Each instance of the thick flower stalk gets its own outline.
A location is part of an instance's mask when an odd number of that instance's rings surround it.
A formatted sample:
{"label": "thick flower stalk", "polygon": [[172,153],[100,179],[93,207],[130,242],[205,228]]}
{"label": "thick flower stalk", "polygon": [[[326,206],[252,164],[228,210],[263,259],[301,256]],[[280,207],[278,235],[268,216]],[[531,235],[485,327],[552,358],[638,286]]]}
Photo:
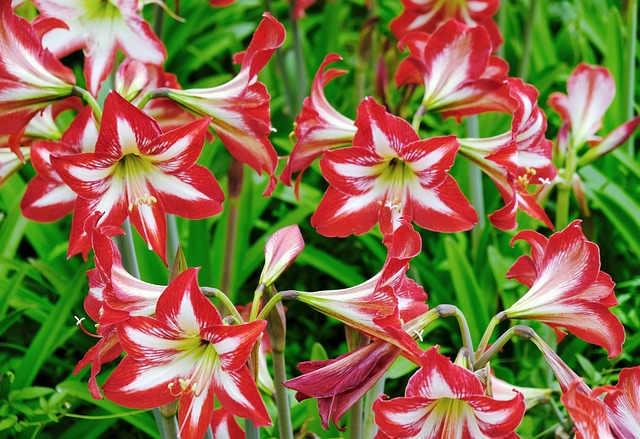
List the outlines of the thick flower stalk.
{"label": "thick flower stalk", "polygon": [[561,327],[588,342],[598,345],[606,349],[611,359],[621,353],[625,335],[624,329],[619,319],[608,309],[618,304],[613,289],[615,285],[610,276],[600,270],[599,246],[587,240],[580,227],[580,221],[574,221],[564,230],[554,234],[548,239],[536,232],[528,230],[518,233],[512,240],[512,244],[518,240],[526,240],[531,246],[531,256],[522,256],[516,261],[507,274],[507,278],[514,278],[529,287],[529,291],[508,309],[504,311],[507,318],[538,320],[554,328],[560,340],[567,334],[558,328]]}
{"label": "thick flower stalk", "polygon": [[204,118],[172,131],[163,133],[155,121],[114,92],[110,92],[106,100],[104,115],[94,152],[54,157],[50,160],[61,179],[79,195],[75,205],[69,248],[69,255],[85,252],[90,248],[89,238],[83,227],[87,218],[95,211],[103,212],[104,216],[98,221],[97,226],[120,226],[129,216],[133,225],[147,243],[166,263],[166,212],[194,220],[213,216],[222,210],[223,193],[214,177],[209,170],[195,163],[200,154],[210,119]]}
{"label": "thick flower stalk", "polygon": [[140,16],[137,0],[35,0],[34,3],[41,14],[38,19],[40,25],[47,29],[43,36],[43,45],[59,58],[84,48],[85,58],[84,74],[89,91],[96,97],[102,83],[113,69],[118,49],[122,50],[127,56],[147,64],[161,65],[166,58],[166,50],[147,22]]}
{"label": "thick flower stalk", "polygon": [[270,181],[264,192],[265,196],[271,195],[276,183],[275,172],[277,165],[277,155],[268,137],[271,131],[270,112],[269,105],[270,97],[264,84],[258,81],[258,74],[265,66],[277,48],[281,46],[285,39],[285,28],[270,13],[265,13],[264,18],[256,30],[247,51],[236,55],[233,61],[241,63],[241,69],[237,76],[229,82],[213,88],[180,90],[176,89],[166,89],[166,95],[189,111],[199,116],[208,116],[212,117],[211,126],[230,153],[238,160],[250,166],[260,174],[264,171],[269,175]]}
{"label": "thick flower stalk", "polygon": [[439,111],[444,118],[452,116],[459,121],[461,117],[491,111],[509,112],[509,89],[505,82],[507,78],[508,65],[504,60],[491,55],[493,48],[486,31],[481,27],[470,27],[451,19],[431,33],[413,32],[406,35],[401,39],[399,44],[407,47],[411,55],[400,63],[395,79],[398,87],[408,84],[422,85],[424,89],[422,104],[427,111]]}
{"label": "thick flower stalk", "polygon": [[10,135],[9,146],[20,157],[19,143],[28,123],[37,113],[49,105],[71,96],[75,82],[75,77],[70,69],[66,67],[48,50],[44,49],[36,32],[30,23],[13,13],[10,0],[0,0],[1,25],[0,30],[0,135]]}
{"label": "thick flower stalk", "polygon": [[76,200],[77,195],[61,178],[51,164],[51,155],[58,156],[93,152],[98,138],[98,130],[92,117],[92,111],[90,107],[85,107],[74,119],[65,132],[59,142],[51,141],[37,141],[31,147],[31,161],[37,174],[29,183],[26,191],[21,201],[21,208],[24,216],[34,221],[45,222],[57,221],[72,211]]}
{"label": "thick flower stalk", "polygon": [[495,227],[505,230],[517,228],[516,215],[519,209],[553,229],[553,225],[544,210],[529,189],[551,184],[558,172],[552,162],[552,142],[545,138],[547,123],[546,116],[537,104],[538,90],[516,78],[509,78],[508,83],[513,117],[510,131],[488,138],[470,138],[460,139],[460,153],[478,166],[493,180],[505,202],[505,206],[491,214],[489,218]]}
{"label": "thick flower stalk", "polygon": [[323,175],[330,185],[312,218],[311,223],[321,235],[341,237],[366,233],[378,222],[384,234],[389,234],[399,227],[401,217],[405,216],[421,227],[434,231],[449,232],[468,230],[477,222],[477,215],[464,196],[453,178],[447,172],[452,165],[458,149],[458,143],[454,136],[441,137],[422,140],[407,122],[386,112],[385,108],[369,97],[360,104],[355,124],[358,130],[353,140],[353,146],[326,152],[320,163]]}
{"label": "thick flower stalk", "polygon": [[483,438],[516,438],[514,431],[521,421],[525,411],[524,397],[515,391],[509,400],[497,400],[485,395],[485,388],[477,377],[469,370],[452,363],[448,358],[438,353],[435,347],[425,352],[422,358],[422,367],[410,379],[403,397],[388,400],[384,395],[380,396],[373,406],[375,421],[380,430],[375,439],[398,438],[417,439],[456,438],[462,437]]}
{"label": "thick flower stalk", "polygon": [[471,0],[451,1],[429,0],[402,0],[404,8],[402,14],[391,22],[390,27],[396,38],[400,39],[409,32],[416,31],[422,31],[428,33],[434,32],[438,26],[452,18],[469,26],[483,26],[490,35],[494,51],[501,44],[502,40],[497,24],[493,21],[492,16],[497,12],[501,0]]}
{"label": "thick flower stalk", "polygon": [[180,435],[183,439],[202,438],[212,421],[215,397],[226,410],[233,415],[249,419],[257,426],[271,425],[271,421],[246,363],[253,346],[264,330],[266,322],[261,320],[233,326],[225,325],[215,306],[201,293],[196,280],[197,269],[188,269],[173,280],[158,300],[155,318],[142,316],[131,317],[118,325],[119,340],[127,355],[104,384],[103,389],[107,398],[123,406],[135,408],[152,408],[162,406],[179,399],[179,412]]}
{"label": "thick flower stalk", "polygon": [[339,113],[328,101],[323,90],[329,82],[348,72],[344,70],[332,69],[325,70],[328,65],[342,59],[338,54],[328,54],[318,70],[312,84],[310,95],[304,100],[302,112],[295,119],[295,136],[297,140],[279,180],[285,184],[291,185],[292,174],[299,172],[294,185],[297,194],[302,174],[318,156],[325,151],[334,148],[351,144],[356,131],[354,121]]}

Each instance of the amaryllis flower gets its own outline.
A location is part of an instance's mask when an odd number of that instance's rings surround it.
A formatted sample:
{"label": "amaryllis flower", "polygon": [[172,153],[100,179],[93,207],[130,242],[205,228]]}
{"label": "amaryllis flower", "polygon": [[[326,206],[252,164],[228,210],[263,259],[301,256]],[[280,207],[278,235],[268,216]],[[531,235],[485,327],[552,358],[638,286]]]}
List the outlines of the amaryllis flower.
{"label": "amaryllis flower", "polygon": [[377,439],[393,438],[418,439],[457,438],[510,438],[517,437],[514,432],[524,416],[525,408],[522,394],[515,392],[509,400],[497,400],[485,395],[485,388],[477,377],[467,369],[452,363],[448,358],[438,353],[435,347],[425,352],[422,358],[422,367],[410,378],[405,392],[405,396],[388,400],[383,394],[374,403],[375,422],[380,430],[376,436]]}
{"label": "amaryllis flower", "polygon": [[85,252],[90,247],[89,238],[83,229],[86,219],[95,211],[105,213],[96,226],[120,226],[129,216],[133,225],[147,243],[166,263],[166,213],[171,213],[185,218],[198,219],[215,215],[222,210],[223,193],[210,171],[195,163],[202,149],[206,132],[210,119],[204,118],[177,129],[163,134],[155,121],[143,112],[112,91],[106,99],[101,127],[94,152],[56,157],[52,155],[51,162],[63,181],[79,195],[75,205],[69,248],[69,255]]}
{"label": "amaryllis flower", "polygon": [[304,248],[304,241],[297,225],[292,225],[278,230],[268,239],[265,245],[265,263],[259,279],[260,283],[268,286],[274,283],[277,279],[293,262],[298,255]]}
{"label": "amaryllis flower", "polygon": [[276,179],[274,175],[277,165],[277,155],[268,137],[271,131],[269,103],[270,97],[264,85],[258,81],[258,74],[265,66],[277,48],[281,46],[285,39],[285,29],[272,15],[265,13],[264,18],[256,30],[247,51],[236,55],[233,61],[241,63],[241,70],[234,79],[220,86],[204,89],[190,89],[186,90],[170,89],[166,91],[168,97],[196,115],[212,117],[211,125],[223,144],[236,159],[250,166],[260,174],[265,170],[270,177],[270,181],[263,195],[269,195],[275,187]]}
{"label": "amaryllis flower", "polygon": [[504,60],[491,55],[492,47],[486,31],[481,27],[472,28],[451,19],[429,35],[423,32],[412,32],[403,37],[399,44],[408,48],[411,55],[400,63],[396,76],[396,85],[401,86],[407,84],[418,84],[425,88],[422,104],[428,111],[440,111],[445,118],[451,116],[459,121],[461,117],[491,111],[509,112],[509,90],[504,82],[507,77],[508,66]]}
{"label": "amaryllis flower", "polygon": [[34,221],[45,222],[57,221],[72,211],[76,200],[77,195],[60,177],[51,164],[51,155],[60,156],[94,151],[98,135],[98,131],[92,117],[92,111],[90,107],[85,107],[76,117],[65,132],[59,142],[49,141],[39,141],[34,143],[31,148],[32,164],[37,174],[29,183],[26,191],[21,201],[21,208],[24,216]]}
{"label": "amaryllis flower", "polygon": [[531,256],[522,256],[516,261],[507,274],[507,278],[514,278],[529,287],[529,291],[505,312],[508,318],[538,320],[554,328],[560,340],[567,334],[558,329],[561,327],[588,342],[601,346],[607,350],[611,359],[620,354],[625,337],[624,329],[618,318],[608,309],[618,304],[613,289],[615,285],[610,276],[600,270],[599,247],[585,238],[578,220],[568,225],[564,230],[554,234],[548,239],[539,233],[529,230],[520,232],[512,239],[512,243],[518,240],[526,240],[531,246]]}
{"label": "amaryllis flower", "polygon": [[360,235],[367,232],[378,222],[383,233],[388,234],[398,227],[400,217],[404,215],[423,228],[435,231],[448,232],[468,230],[477,222],[477,215],[464,196],[453,178],[447,172],[452,165],[459,145],[455,137],[449,136],[420,140],[419,136],[407,122],[386,112],[385,108],[368,97],[359,106],[355,124],[358,129],[351,147],[326,152],[320,163],[323,174],[330,185],[310,222],[322,235],[343,237],[352,234]]}
{"label": "amaryllis flower", "polygon": [[13,13],[10,0],[0,0],[0,10],[2,26],[0,26],[0,135],[11,135],[9,145],[20,157],[19,143],[26,126],[37,113],[49,105],[71,96],[75,80],[73,72],[57,60],[52,53],[43,48],[35,30],[29,22]]}
{"label": "amaryllis flower", "polygon": [[549,388],[539,388],[516,386],[508,382],[491,375],[491,383],[492,397],[495,399],[504,400],[508,400],[512,399],[514,390],[522,394],[524,398],[524,402],[527,410],[543,402],[548,402],[554,390]]}
{"label": "amaryllis flower", "polygon": [[640,115],[617,128],[604,139],[596,136],[596,132],[601,128],[603,117],[614,98],[616,92],[614,79],[606,68],[580,63],[569,77],[567,84],[567,95],[560,93],[553,93],[550,97],[548,102],[560,115],[563,121],[570,129],[571,143],[577,148],[586,142],[590,142],[590,146],[595,149],[589,154],[595,158],[605,154],[621,144],[630,136],[640,123]]}
{"label": "amaryllis flower", "polygon": [[222,407],[214,409],[211,424],[212,433],[214,439],[239,438],[246,436],[244,432],[237,422],[234,416]]}
{"label": "amaryllis flower", "polygon": [[149,316],[154,315],[158,299],[166,287],[141,281],[127,272],[122,265],[120,252],[110,237],[121,234],[122,230],[118,228],[106,227],[95,230],[95,224],[102,214],[96,213],[89,218],[85,227],[91,236],[91,240],[96,268],[88,271],[89,285],[89,293],[85,299],[84,306],[87,313],[97,324],[97,334],[100,338],[96,344],[88,350],[84,357],[75,367],[74,374],[76,374],[87,365],[91,363],[91,371],[89,381],[89,390],[94,399],[102,399],[96,378],[103,364],[119,358],[123,351],[118,338],[118,324],[133,315]]}
{"label": "amaryllis flower", "polygon": [[[139,14],[137,0],[35,0],[34,3],[42,15],[39,17],[40,25],[50,29],[43,34],[42,44],[59,58],[84,48],[85,58],[85,79],[90,92],[96,96],[102,82],[113,69],[118,48],[128,56],[144,63],[160,65],[166,58],[166,51],[162,43]],[[64,27],[60,27],[60,23],[64,23]]]}
{"label": "amaryllis flower", "polygon": [[25,147],[20,147],[19,151],[23,158],[22,161],[14,152],[7,148],[0,148],[0,188],[5,183],[7,179],[17,171],[24,166],[26,160],[30,159],[30,149]]}
{"label": "amaryllis flower", "polygon": [[127,354],[102,387],[107,398],[123,406],[135,408],[152,408],[165,405],[179,398],[180,404],[178,414],[181,438],[202,438],[212,420],[215,397],[228,412],[234,415],[250,419],[257,426],[271,425],[271,421],[246,363],[252,348],[264,329],[267,321],[257,321],[233,326],[225,325],[215,306],[201,293],[197,281],[197,269],[188,269],[173,280],[158,300],[155,318],[142,316],[131,317],[118,325],[118,338]]}
{"label": "amaryllis flower", "polygon": [[[581,380],[571,382],[565,393],[560,397],[575,425],[576,439],[616,439],[609,426],[609,419],[606,407],[602,401],[596,397],[604,391],[602,388],[595,389],[588,395],[578,390]],[[624,436],[625,439],[632,439],[634,436]]]}
{"label": "amaryllis flower", "polygon": [[492,18],[499,8],[500,0],[473,0],[451,1],[429,0],[402,0],[404,7],[402,14],[391,22],[390,27],[396,38],[400,39],[409,32],[416,31],[422,31],[428,33],[434,32],[439,25],[452,18],[469,26],[483,26],[490,34],[494,51],[501,44],[502,40],[498,27]]}
{"label": "amaryllis flower", "polygon": [[554,228],[552,223],[529,189],[551,183],[557,174],[557,170],[552,162],[552,142],[545,138],[547,123],[546,116],[537,104],[538,90],[516,78],[509,78],[508,83],[513,117],[510,131],[490,138],[470,138],[460,139],[460,153],[478,166],[493,180],[505,202],[505,206],[491,214],[489,218],[495,227],[505,230],[517,228],[516,215],[518,209],[545,223],[550,228]]}
{"label": "amaryllis flower", "polygon": [[609,391],[603,400],[608,409],[610,421],[619,432],[619,438],[640,439],[640,366],[624,369],[620,372],[618,384],[615,387],[615,391]]}
{"label": "amaryllis flower", "polygon": [[295,135],[297,140],[285,167],[279,179],[286,185],[291,185],[292,174],[299,172],[295,185],[295,189],[297,194],[302,173],[312,162],[326,150],[350,144],[356,132],[354,121],[346,117],[333,108],[327,100],[324,91],[327,84],[335,78],[347,73],[345,70],[331,69],[325,70],[328,65],[342,59],[338,54],[328,54],[317,72],[312,84],[310,96],[304,99],[302,112],[295,119]]}

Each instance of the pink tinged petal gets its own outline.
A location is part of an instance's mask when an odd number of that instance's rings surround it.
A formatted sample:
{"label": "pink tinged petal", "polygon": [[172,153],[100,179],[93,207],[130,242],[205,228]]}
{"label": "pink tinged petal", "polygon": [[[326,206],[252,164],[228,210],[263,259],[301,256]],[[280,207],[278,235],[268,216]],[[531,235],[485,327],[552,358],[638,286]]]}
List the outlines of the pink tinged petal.
{"label": "pink tinged petal", "polygon": [[634,132],[640,124],[640,116],[637,116],[632,119],[619,126],[611,132],[600,142],[590,149],[580,161],[581,164],[589,162],[607,154],[625,142]]}
{"label": "pink tinged petal", "polygon": [[99,332],[102,337],[94,346],[89,349],[83,358],[74,369],[74,375],[77,375],[86,365],[91,364],[91,371],[89,381],[89,389],[91,394],[94,399],[103,399],[96,378],[101,369],[101,365],[119,358],[122,353],[122,349],[119,343],[117,335],[117,325],[108,325],[105,327],[101,327]]}
{"label": "pink tinged petal", "polygon": [[331,149],[351,143],[356,131],[354,121],[341,114],[330,105],[325,96],[324,89],[329,82],[335,78],[347,73],[343,70],[331,69],[325,71],[327,65],[342,59],[338,54],[329,54],[325,58],[317,72],[312,85],[310,96],[304,99],[302,112],[295,119],[295,134],[297,141],[287,161],[285,168],[279,178],[284,184],[291,185],[292,174],[300,171],[295,186],[297,193],[302,172],[319,156],[325,151]]}
{"label": "pink tinged petal", "polygon": [[30,149],[25,147],[20,147],[19,150],[24,160],[24,161],[12,151],[4,148],[0,149],[0,188],[8,178],[20,169],[29,158],[30,156]]}
{"label": "pink tinged petal", "polygon": [[623,369],[620,373],[618,384],[616,386],[617,392],[609,392],[604,399],[604,403],[609,410],[609,416],[612,422],[618,429],[622,437],[632,439],[640,439],[640,366]]}
{"label": "pink tinged petal", "polygon": [[606,439],[615,439],[611,432],[606,407],[598,398],[579,392],[578,388],[582,380],[580,379],[569,384],[567,391],[561,396],[561,400],[565,406],[575,425],[576,437],[587,439],[591,438]]}
{"label": "pink tinged petal", "polygon": [[226,372],[218,362],[216,366],[211,384],[214,389],[215,394],[221,404],[226,410],[235,415],[244,418],[250,419],[256,427],[272,425],[272,422],[264,404],[251,374],[246,366],[234,371]]}
{"label": "pink tinged petal", "polygon": [[574,382],[579,382],[578,390],[585,395],[589,394],[590,390],[589,388],[578,376],[540,337],[536,335],[530,339],[538,348],[551,368],[558,382],[563,393],[567,392],[571,383]]}
{"label": "pink tinged petal", "polygon": [[260,276],[259,282],[268,286],[274,283],[280,276],[294,261],[304,248],[304,241],[297,225],[291,225],[275,232],[267,241],[265,248],[265,261],[263,269]]}
{"label": "pink tinged petal", "polygon": [[149,73],[148,69],[143,63],[131,58],[126,58],[120,65],[116,72],[114,84],[116,92],[130,102],[136,98],[149,81]]}
{"label": "pink tinged petal", "polygon": [[580,63],[569,78],[567,85],[569,104],[569,114],[571,122],[571,130],[574,142],[579,145],[586,141],[591,139],[601,126],[603,116],[613,100],[616,91],[614,79],[606,68]]}
{"label": "pink tinged petal", "polygon": [[208,326],[202,330],[201,337],[211,342],[212,345],[220,359],[220,367],[226,371],[234,371],[243,368],[246,364],[252,349],[255,344],[260,338],[266,326],[266,321],[262,320],[257,320],[248,323],[230,326],[216,325],[218,326]]}
{"label": "pink tinged petal", "polygon": [[223,408],[217,408],[219,409],[214,409],[211,424],[212,431],[214,439],[228,439],[239,438],[243,436],[244,432],[235,419],[234,416]]}

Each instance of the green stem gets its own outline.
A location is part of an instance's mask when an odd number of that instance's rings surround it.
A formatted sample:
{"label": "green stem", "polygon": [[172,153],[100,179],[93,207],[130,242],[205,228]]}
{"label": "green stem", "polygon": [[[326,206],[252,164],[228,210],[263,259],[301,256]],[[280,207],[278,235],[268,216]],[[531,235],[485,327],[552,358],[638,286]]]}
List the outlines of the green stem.
{"label": "green stem", "polygon": [[[358,400],[351,408],[349,411],[350,415],[349,424],[349,439],[361,439],[363,430],[363,419],[364,397]],[[347,338],[347,344],[350,351],[354,351],[363,347],[370,343],[370,338],[367,336],[347,326],[345,327]]]}
{"label": "green stem", "polygon": [[[625,64],[623,75],[623,89],[622,98],[625,111],[625,120],[631,119],[634,115],[635,80],[636,66],[636,52],[638,25],[638,0],[627,0],[626,9],[626,24],[627,54],[623,58]],[[627,141],[627,150],[630,158],[635,158],[634,137],[633,133]]]}
{"label": "green stem", "polygon": [[221,289],[228,294],[231,294],[234,259],[236,235],[238,222],[238,212],[244,172],[243,164],[233,157],[228,174],[228,211],[226,237],[221,285]]}
{"label": "green stem", "polygon": [[255,427],[250,419],[245,419],[245,439],[260,439],[260,432],[259,428]]}
{"label": "green stem", "polygon": [[[468,170],[468,175],[469,179],[471,203],[478,215],[478,222],[475,227],[471,230],[472,246],[472,252],[475,256],[479,245],[479,242],[486,224],[483,193],[483,186],[482,173],[479,167],[469,163]],[[466,130],[468,138],[479,138],[479,124],[477,115],[466,117]]]}
{"label": "green stem", "polygon": [[290,19],[293,38],[293,46],[295,65],[297,94],[296,98],[293,102],[294,106],[292,108],[293,114],[298,114],[302,108],[302,98],[307,95],[308,89],[308,83],[307,74],[303,49],[303,40],[298,21],[294,16],[293,13],[296,1],[290,1]]}
{"label": "green stem", "polygon": [[446,317],[455,316],[458,322],[461,333],[463,340],[463,344],[465,348],[469,351],[469,355],[471,356],[473,361],[475,361],[474,351],[473,344],[469,329],[468,324],[464,315],[456,306],[447,304],[437,305],[435,309],[439,317]]}
{"label": "green stem", "polygon": [[495,328],[498,324],[506,319],[506,315],[503,311],[494,316],[491,320],[488,325],[478,346],[476,353],[476,355],[482,355],[486,348],[490,340],[490,338]]}
{"label": "green stem", "polygon": [[510,328],[497,339],[495,343],[478,358],[473,365],[473,371],[478,370],[483,368],[504,346],[514,335],[526,339],[531,339],[533,331],[532,329],[526,326],[517,325]]}
{"label": "green stem", "polygon": [[523,32],[524,46],[520,65],[519,67],[518,76],[524,80],[528,77],[530,61],[531,56],[533,24],[536,17],[537,10],[536,5],[536,0],[530,0],[529,10],[525,20]]}
{"label": "green stem", "polygon": [[151,91],[147,93],[137,105],[138,108],[143,109],[150,100],[155,98],[159,98],[168,97],[168,89],[166,88],[159,88],[157,89],[151,90]]}
{"label": "green stem", "polygon": [[[502,37],[506,40],[506,31],[507,13],[506,15],[508,1],[502,1],[499,8],[497,20],[500,31]],[[505,59],[505,45],[504,43],[500,45],[497,51],[497,55],[501,58]]]}
{"label": "green stem", "polygon": [[386,374],[383,374],[382,376],[366,394],[364,402],[364,415],[362,433],[364,438],[372,438],[376,435],[378,428],[374,421],[374,413],[372,409],[373,404],[380,394],[384,393],[384,390],[386,378]]}
{"label": "green stem", "polygon": [[420,123],[421,125],[422,118],[426,112],[426,106],[423,104],[421,104],[414,115],[412,122],[412,126],[416,133],[419,133]]}
{"label": "green stem", "polygon": [[260,312],[254,320],[263,320],[267,318],[276,305],[282,301],[285,297],[280,293],[276,293],[273,297],[271,297],[267,303]]}
{"label": "green stem", "polygon": [[167,214],[167,251],[168,261],[169,267],[172,267],[174,262],[175,257],[179,244],[179,236],[178,232],[176,219],[175,215],[171,214]]}
{"label": "green stem", "polygon": [[153,9],[152,24],[154,32],[158,38],[162,39],[163,28],[164,22],[164,11],[162,7],[158,4],[154,4]]}
{"label": "green stem", "polygon": [[100,124],[102,116],[102,111],[98,103],[94,98],[88,91],[81,88],[75,85],[72,89],[72,94],[81,98],[91,107],[96,119]]}
{"label": "green stem", "polygon": [[571,188],[572,190],[571,182],[577,166],[577,150],[579,145],[576,145],[572,139],[569,143],[566,153],[564,167],[560,169],[558,174],[562,180],[558,185],[558,190],[556,207],[555,230],[560,230],[567,226],[569,222],[570,198]]}
{"label": "green stem", "polygon": [[209,287],[202,287],[200,288],[204,295],[208,297],[212,297],[216,298],[222,302],[225,307],[229,312],[235,318],[238,323],[243,323],[244,321],[233,303],[226,294],[222,291],[218,289]]}
{"label": "green stem", "polygon": [[[261,282],[256,289],[254,293],[250,315],[249,321],[253,321],[257,319],[259,313],[261,301],[265,285]],[[263,318],[265,318],[268,314],[267,312]],[[259,314],[262,315],[262,313]]]}

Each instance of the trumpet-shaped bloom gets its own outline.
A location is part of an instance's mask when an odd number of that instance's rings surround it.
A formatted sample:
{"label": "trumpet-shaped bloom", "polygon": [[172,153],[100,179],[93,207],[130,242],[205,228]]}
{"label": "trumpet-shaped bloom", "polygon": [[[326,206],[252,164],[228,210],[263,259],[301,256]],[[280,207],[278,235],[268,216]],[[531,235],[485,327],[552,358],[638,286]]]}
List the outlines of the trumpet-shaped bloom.
{"label": "trumpet-shaped bloom", "polygon": [[367,97],[359,106],[355,124],[358,129],[351,147],[326,152],[320,163],[323,174],[330,186],[311,219],[311,223],[322,235],[343,237],[352,234],[360,235],[367,232],[378,222],[383,233],[387,234],[398,228],[400,217],[405,216],[423,228],[435,231],[448,232],[468,230],[477,222],[477,215],[464,196],[453,178],[447,172],[452,165],[459,145],[455,137],[450,136],[420,140],[419,136],[407,122],[386,112],[385,108]]}
{"label": "trumpet-shaped bloom", "polygon": [[73,72],[58,61],[51,52],[43,48],[35,30],[29,22],[14,14],[9,0],[0,0],[0,10],[2,26],[0,26],[0,135],[11,135],[9,145],[20,157],[19,142],[29,121],[42,109],[71,95],[75,80]]}
{"label": "trumpet-shaped bloom", "polygon": [[228,412],[234,415],[250,419],[257,426],[271,425],[271,421],[246,364],[252,348],[264,329],[267,321],[258,321],[232,326],[225,325],[215,307],[200,291],[196,280],[197,269],[187,269],[172,281],[158,301],[155,318],[142,316],[131,317],[117,326],[121,345],[128,354],[104,384],[103,389],[107,398],[121,405],[136,408],[155,408],[180,398],[179,416],[180,436],[185,439],[202,437],[212,421],[215,397]]}
{"label": "trumpet-shaped bloom", "polygon": [[481,27],[472,28],[451,19],[429,35],[423,32],[412,32],[403,37],[399,44],[407,47],[411,55],[400,63],[396,76],[396,85],[415,84],[422,85],[425,90],[422,103],[428,111],[440,111],[444,117],[452,116],[459,121],[461,117],[491,111],[509,112],[510,107],[509,90],[505,83],[508,69],[506,62],[495,56],[491,56],[492,46],[486,31]]}
{"label": "trumpet-shaped bloom", "polygon": [[[90,92],[96,97],[102,83],[113,69],[118,48],[122,50],[127,56],[145,63],[159,65],[166,59],[166,51],[162,43],[154,33],[148,23],[143,20],[139,13],[137,0],[35,0],[34,2],[41,14],[39,18],[41,25],[48,28],[42,39],[43,45],[58,57],[62,57],[80,49],[84,49],[85,57],[85,79]],[[64,28],[59,24],[64,23]]]}
{"label": "trumpet-shaped bloom", "polygon": [[233,61],[241,63],[241,69],[237,76],[227,83],[213,88],[184,90],[170,89],[166,92],[168,97],[196,115],[212,117],[211,125],[223,144],[236,159],[248,165],[260,173],[266,171],[270,177],[270,181],[263,195],[269,195],[275,187],[276,179],[274,175],[277,165],[277,155],[268,138],[271,131],[269,103],[270,97],[264,85],[257,80],[258,74],[265,66],[277,48],[281,46],[285,39],[285,29],[272,15],[265,13],[264,18],[256,30],[247,51],[236,55]]}
{"label": "trumpet-shaped bloom", "polygon": [[95,211],[103,212],[104,216],[98,221],[97,226],[120,226],[128,216],[133,225],[147,243],[166,263],[166,212],[192,219],[205,218],[220,213],[224,196],[217,182],[209,170],[195,163],[202,149],[209,118],[201,119],[182,127],[163,134],[155,121],[114,92],[110,92],[105,103],[104,115],[94,152],[55,157],[51,157],[52,164],[64,182],[79,195],[75,205],[69,249],[69,256],[86,251],[90,248],[89,238],[83,228],[86,219]]}
{"label": "trumpet-shaped bloom", "polygon": [[356,131],[354,121],[339,113],[328,101],[323,90],[329,82],[347,72],[343,70],[333,69],[325,70],[328,65],[342,59],[338,54],[328,54],[317,72],[312,84],[310,96],[304,99],[302,112],[295,119],[295,134],[297,141],[289,157],[280,178],[284,184],[291,185],[292,173],[300,172],[295,183],[295,189],[297,194],[302,173],[313,161],[325,151],[334,148],[347,145],[351,143]]}
{"label": "trumpet-shaped bloom", "polygon": [[268,286],[274,283],[277,279],[293,262],[298,255],[304,248],[304,241],[297,225],[291,225],[275,232],[267,241],[265,248],[265,263],[261,273],[259,282]]}
{"label": "trumpet-shaped bloom", "polygon": [[546,116],[537,103],[538,92],[533,86],[523,83],[521,79],[509,78],[508,83],[512,100],[512,111],[513,117],[510,131],[490,138],[472,138],[460,139],[460,153],[477,165],[493,180],[504,200],[505,206],[488,216],[495,227],[505,230],[517,228],[516,215],[518,209],[545,223],[550,228],[554,227],[545,212],[536,200],[534,194],[529,192],[529,188],[550,183],[558,172],[552,162],[552,143],[544,137],[547,126]]}
{"label": "trumpet-shaped bloom", "polygon": [[420,31],[431,33],[435,31],[439,25],[448,20],[454,18],[458,21],[472,27],[481,26],[485,28],[491,37],[494,50],[501,44],[502,40],[497,24],[493,21],[492,16],[497,12],[500,2],[499,0],[472,0],[452,1],[430,0],[402,0],[404,8],[402,14],[391,22],[390,27],[396,38],[400,39],[409,32]]}
{"label": "trumpet-shaped bloom", "polygon": [[574,221],[562,231],[554,234],[548,239],[536,232],[528,230],[519,233],[512,239],[512,243],[518,240],[525,240],[532,246],[531,256],[522,256],[516,261],[507,274],[507,278],[514,278],[529,287],[529,291],[505,312],[509,319],[527,319],[538,320],[554,328],[560,340],[567,334],[557,328],[562,327],[586,341],[601,346],[607,350],[611,359],[620,354],[625,336],[624,329],[619,320],[609,309],[617,304],[613,288],[614,284],[610,276],[600,270],[599,247],[587,239],[582,232],[579,221]]}
{"label": "trumpet-shaped bloom", "polygon": [[604,115],[614,99],[616,91],[613,77],[606,68],[580,63],[569,77],[567,84],[567,95],[560,93],[553,93],[550,97],[548,102],[560,115],[564,123],[570,128],[571,142],[576,148],[588,141],[595,150],[592,154],[600,156],[605,154],[621,144],[630,136],[640,123],[640,115],[617,128],[608,136],[604,140],[596,136],[596,132],[601,128]]}
{"label": "trumpet-shaped bloom", "polygon": [[31,149],[32,164],[37,174],[29,183],[26,191],[21,201],[21,208],[24,216],[34,221],[45,222],[57,221],[72,211],[76,200],[77,195],[60,177],[51,164],[51,155],[57,156],[93,152],[98,136],[98,131],[92,118],[92,111],[90,107],[85,107],[76,117],[65,132],[59,142],[49,141],[41,141],[34,143]]}
{"label": "trumpet-shaped bloom", "polygon": [[508,438],[517,437],[514,431],[521,421],[526,410],[522,394],[515,392],[509,400],[496,400],[485,395],[485,388],[477,377],[470,371],[453,363],[446,357],[438,353],[435,347],[425,352],[422,358],[422,367],[409,380],[404,397],[387,400],[383,394],[372,404],[376,423],[380,430],[375,438],[380,439],[392,438],[419,439],[456,438]]}

